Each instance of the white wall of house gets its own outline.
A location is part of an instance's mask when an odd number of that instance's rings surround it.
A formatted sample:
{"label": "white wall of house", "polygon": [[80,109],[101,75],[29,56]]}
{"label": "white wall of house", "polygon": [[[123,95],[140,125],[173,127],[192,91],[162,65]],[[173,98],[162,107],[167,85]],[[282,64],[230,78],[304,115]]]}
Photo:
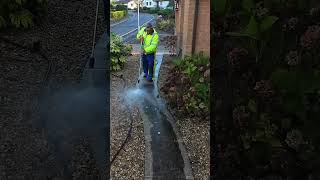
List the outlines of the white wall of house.
{"label": "white wall of house", "polygon": [[[158,7],[157,6],[157,4],[155,0],[143,0],[143,3],[142,1],[141,7],[154,8]],[[164,9],[168,7],[169,3],[169,1],[160,1],[159,3],[159,7],[162,9]],[[128,2],[127,7],[128,5],[128,9],[135,9],[137,8],[137,4],[133,1],[129,1],[131,2]]]}
{"label": "white wall of house", "polygon": [[169,4],[169,1],[160,1],[159,3],[159,7],[163,9],[167,8]]}
{"label": "white wall of house", "polygon": [[[143,6],[149,8],[156,8],[157,6],[157,2],[154,0],[144,0],[143,2]],[[159,7],[162,9],[164,9],[168,7],[169,3],[169,1],[160,1],[159,3]]]}
{"label": "white wall of house", "polygon": [[137,8],[137,4],[133,1],[129,1],[131,2],[128,2],[127,6],[129,10],[130,8],[132,10]]}
{"label": "white wall of house", "polygon": [[155,2],[152,0],[144,0],[143,2],[143,6],[148,8],[152,8],[156,7],[156,2]]}

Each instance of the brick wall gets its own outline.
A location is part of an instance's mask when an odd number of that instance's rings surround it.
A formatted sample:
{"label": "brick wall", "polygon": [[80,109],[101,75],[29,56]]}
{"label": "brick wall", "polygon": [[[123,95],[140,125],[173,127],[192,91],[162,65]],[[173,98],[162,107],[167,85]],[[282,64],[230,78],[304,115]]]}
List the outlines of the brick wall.
{"label": "brick wall", "polygon": [[184,56],[188,54],[191,54],[192,49],[192,45],[193,27],[194,20],[195,6],[195,0],[185,0],[184,3],[184,20],[183,27],[182,48],[182,56]]}
{"label": "brick wall", "polygon": [[[196,0],[180,0],[179,10],[176,13],[176,34],[178,38],[177,47],[177,51],[182,50],[182,56],[188,55],[192,53],[192,44],[194,33],[193,35],[195,16],[194,17],[195,11]],[[199,0],[199,10],[197,18],[197,24],[195,42],[195,53],[202,51],[209,55],[210,51],[210,0]]]}
{"label": "brick wall", "polygon": [[199,13],[197,19],[197,24],[196,43],[195,52],[197,53],[201,51],[203,51],[205,54],[210,55],[210,1],[208,0],[200,0],[199,5]]}

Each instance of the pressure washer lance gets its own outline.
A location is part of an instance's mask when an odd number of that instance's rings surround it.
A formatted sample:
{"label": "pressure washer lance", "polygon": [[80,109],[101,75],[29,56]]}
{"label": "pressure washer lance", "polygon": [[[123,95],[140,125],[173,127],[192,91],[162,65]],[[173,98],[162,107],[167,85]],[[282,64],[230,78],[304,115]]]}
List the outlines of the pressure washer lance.
{"label": "pressure washer lance", "polygon": [[97,26],[98,12],[99,4],[99,0],[97,0],[96,9],[96,13],[95,22],[93,36],[93,41],[91,55],[89,61],[89,68],[94,68],[95,59],[94,54],[95,43],[96,33]]}
{"label": "pressure washer lance", "polygon": [[139,70],[138,81],[138,85],[140,81],[141,69],[142,59],[143,51],[143,47],[142,43],[143,45],[142,40],[140,40],[140,58],[139,62],[140,60],[139,66]]}
{"label": "pressure washer lance", "polygon": [[[139,70],[138,81],[138,85],[140,82],[141,69],[142,59],[142,52],[143,54],[142,49],[142,41],[140,37],[140,58],[139,62],[140,61],[139,66]],[[137,15],[138,26],[137,28],[138,34],[140,30],[140,23],[139,14],[140,16],[139,11],[140,7],[140,3],[138,0]]]}

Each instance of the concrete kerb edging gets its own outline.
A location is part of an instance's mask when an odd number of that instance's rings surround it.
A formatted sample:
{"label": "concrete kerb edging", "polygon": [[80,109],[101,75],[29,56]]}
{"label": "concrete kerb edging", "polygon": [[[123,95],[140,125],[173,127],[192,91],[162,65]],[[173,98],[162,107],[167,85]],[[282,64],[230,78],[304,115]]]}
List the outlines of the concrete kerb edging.
{"label": "concrete kerb edging", "polygon": [[179,132],[175,122],[174,123],[174,119],[169,111],[165,108],[162,112],[167,116],[168,120],[172,126],[174,132],[176,136],[178,144],[179,144],[179,148],[181,152],[181,154],[183,158],[185,167],[184,166],[184,171],[186,178],[186,180],[194,180],[193,172],[191,166],[191,165],[187,151],[185,147],[184,142],[180,133]]}
{"label": "concrete kerb edging", "polygon": [[[136,28],[122,35],[119,36],[123,37],[131,33],[136,31],[138,28]],[[154,17],[152,18],[140,26],[143,26],[152,21],[153,19],[154,21]]]}
{"label": "concrete kerb edging", "polygon": [[[160,110],[167,118],[172,127],[174,132],[176,136],[180,151],[181,151],[181,155],[183,159],[184,163],[184,173],[186,177],[186,180],[194,180],[193,172],[191,166],[191,165],[187,151],[185,147],[183,139],[177,127],[173,117],[171,114],[172,113],[168,110],[166,104],[165,107]],[[160,97],[156,99],[160,104],[161,98],[159,91],[158,80],[156,80],[157,85],[155,86],[157,87],[156,92],[156,97]],[[160,65],[159,74],[160,74],[161,67]]]}
{"label": "concrete kerb edging", "polygon": [[[176,136],[180,151],[181,151],[181,155],[183,159],[184,163],[184,173],[186,177],[186,180],[194,180],[193,172],[191,166],[191,165],[187,151],[185,147],[184,142],[182,138],[181,134],[180,134],[173,117],[171,114],[171,112],[166,108],[162,108],[161,111],[167,118],[172,127],[174,132]],[[158,92],[159,99],[161,99],[160,95]]]}

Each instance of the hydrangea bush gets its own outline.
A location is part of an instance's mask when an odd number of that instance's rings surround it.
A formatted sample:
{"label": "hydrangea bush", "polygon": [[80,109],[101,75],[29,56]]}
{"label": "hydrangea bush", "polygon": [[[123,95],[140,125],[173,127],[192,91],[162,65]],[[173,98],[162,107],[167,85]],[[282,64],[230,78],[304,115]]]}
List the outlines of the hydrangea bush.
{"label": "hydrangea bush", "polygon": [[[219,122],[219,117],[215,122],[223,128],[230,129],[231,134],[223,134],[224,131],[217,130],[218,144],[225,144],[219,150],[221,159],[219,172],[224,173],[227,179],[306,179],[320,179],[320,135],[318,131],[320,124],[318,120],[320,113],[320,63],[319,59],[320,27],[320,4],[315,1],[301,0],[268,1],[248,0],[235,1],[231,0],[214,0],[214,26],[213,35],[223,48],[218,50],[220,62],[226,62],[224,67],[229,85],[225,87],[225,92],[232,97],[227,99],[232,115],[229,122]],[[218,96],[216,100],[221,101]]]}

